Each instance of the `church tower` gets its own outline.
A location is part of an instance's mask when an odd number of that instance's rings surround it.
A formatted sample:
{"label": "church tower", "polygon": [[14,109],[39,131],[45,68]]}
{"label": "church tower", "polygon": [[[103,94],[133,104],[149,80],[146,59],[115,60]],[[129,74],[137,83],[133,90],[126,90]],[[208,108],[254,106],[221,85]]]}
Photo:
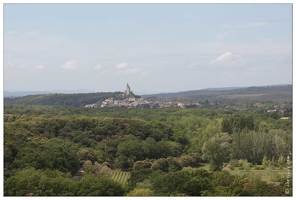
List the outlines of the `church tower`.
{"label": "church tower", "polygon": [[128,83],[127,82],[126,91],[126,95],[130,95],[130,87]]}

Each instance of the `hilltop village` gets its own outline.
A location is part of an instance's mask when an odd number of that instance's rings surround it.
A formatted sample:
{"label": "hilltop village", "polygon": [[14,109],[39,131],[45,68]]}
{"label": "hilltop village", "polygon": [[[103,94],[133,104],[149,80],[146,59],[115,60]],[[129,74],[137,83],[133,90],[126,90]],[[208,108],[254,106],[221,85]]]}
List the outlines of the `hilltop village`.
{"label": "hilltop village", "polygon": [[[85,105],[85,107],[90,108],[95,108],[102,107],[100,108],[109,107],[116,107],[135,108],[157,108],[172,107],[176,107],[185,108],[186,106],[187,105],[182,102],[173,102],[169,101],[169,102],[158,100],[152,101],[154,100],[146,100],[136,95],[132,92],[128,83],[127,82],[126,90],[117,98],[109,98],[104,100],[101,104],[102,105],[95,104],[91,104]],[[194,105],[198,106],[202,106],[203,105],[197,104]]]}

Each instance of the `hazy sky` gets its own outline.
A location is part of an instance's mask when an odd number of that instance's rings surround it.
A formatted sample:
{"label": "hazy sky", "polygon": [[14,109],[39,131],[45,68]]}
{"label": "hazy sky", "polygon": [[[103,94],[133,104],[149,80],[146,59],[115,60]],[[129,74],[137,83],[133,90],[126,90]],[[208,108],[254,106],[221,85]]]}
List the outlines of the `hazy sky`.
{"label": "hazy sky", "polygon": [[254,86],[277,84],[292,84],[292,4],[4,4],[4,74],[4,90],[42,91],[47,90],[66,90],[85,89],[97,92],[108,91],[124,91],[127,82],[136,94],[142,94],[191,90],[215,87]]}

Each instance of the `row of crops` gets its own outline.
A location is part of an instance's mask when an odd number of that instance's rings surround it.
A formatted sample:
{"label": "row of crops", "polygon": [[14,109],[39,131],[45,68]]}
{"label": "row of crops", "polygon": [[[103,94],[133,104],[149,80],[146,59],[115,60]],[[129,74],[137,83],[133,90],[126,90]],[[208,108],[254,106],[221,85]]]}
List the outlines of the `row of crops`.
{"label": "row of crops", "polygon": [[112,171],[111,178],[113,180],[120,183],[120,184],[125,185],[127,181],[130,176],[130,173],[128,172],[116,171]]}

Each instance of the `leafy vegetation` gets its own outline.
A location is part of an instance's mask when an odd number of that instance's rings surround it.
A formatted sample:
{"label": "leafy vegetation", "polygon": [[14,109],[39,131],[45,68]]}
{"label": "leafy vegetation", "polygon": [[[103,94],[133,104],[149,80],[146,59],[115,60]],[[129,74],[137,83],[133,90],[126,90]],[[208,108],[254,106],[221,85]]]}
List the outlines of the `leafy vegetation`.
{"label": "leafy vegetation", "polygon": [[292,85],[280,85],[276,86],[256,87],[239,88],[209,89],[188,91],[176,93],[165,93],[149,95],[143,95],[144,98],[158,98],[177,101],[195,102],[197,100],[201,102],[205,102],[206,101],[224,103],[229,105],[230,103],[237,102],[235,103],[241,102],[245,103],[256,102],[260,102],[271,101],[276,102],[291,101],[292,95]]}
{"label": "leafy vegetation", "polygon": [[[220,106],[213,104],[199,108],[128,109],[118,108],[103,108],[97,109],[77,108],[70,106],[25,105],[6,103],[4,107],[4,196],[24,196],[28,195],[41,196],[161,196],[282,196],[291,195],[285,193],[287,178],[285,172],[287,165],[287,156],[291,156],[292,148],[292,111],[291,102],[287,101],[279,102],[264,102],[251,103],[236,103]],[[85,171],[80,180],[73,179],[74,174],[81,168]],[[267,112],[268,109],[276,108],[284,112]]]}

